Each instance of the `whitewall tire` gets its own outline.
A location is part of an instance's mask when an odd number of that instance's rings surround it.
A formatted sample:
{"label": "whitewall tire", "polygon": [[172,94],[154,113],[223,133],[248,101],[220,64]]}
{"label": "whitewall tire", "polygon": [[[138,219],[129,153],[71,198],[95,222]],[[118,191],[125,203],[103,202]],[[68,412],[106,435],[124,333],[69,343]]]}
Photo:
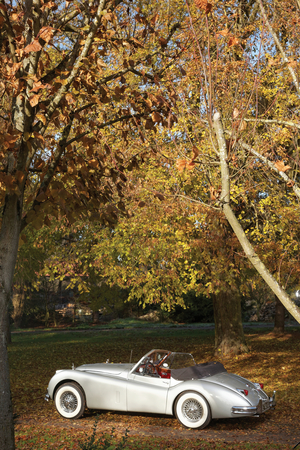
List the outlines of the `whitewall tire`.
{"label": "whitewall tire", "polygon": [[196,392],[192,391],[186,391],[179,395],[176,401],[174,410],[176,417],[182,425],[188,428],[201,429],[205,428],[209,424],[211,420],[211,412],[210,407],[208,403],[204,397],[200,394]]}
{"label": "whitewall tire", "polygon": [[62,384],[56,391],[54,400],[56,408],[60,415],[65,418],[70,419],[76,419],[82,416],[84,412],[85,408],[85,399],[84,394],[81,388],[75,383],[70,383]]}

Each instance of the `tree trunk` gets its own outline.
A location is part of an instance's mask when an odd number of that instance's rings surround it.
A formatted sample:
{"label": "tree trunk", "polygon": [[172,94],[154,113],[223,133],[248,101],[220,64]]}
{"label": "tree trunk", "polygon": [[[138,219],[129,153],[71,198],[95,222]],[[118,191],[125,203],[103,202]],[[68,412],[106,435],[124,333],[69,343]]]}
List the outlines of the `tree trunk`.
{"label": "tree trunk", "polygon": [[14,450],[14,435],[13,416],[10,387],[10,381],[8,360],[7,347],[7,335],[8,307],[12,290],[13,276],[16,262],[20,232],[22,209],[22,197],[15,194],[7,194],[4,207],[0,235],[0,394],[0,450]]}
{"label": "tree trunk", "polygon": [[15,327],[18,328],[22,325],[21,324],[23,316],[25,303],[25,294],[24,289],[25,288],[21,287],[19,288],[14,290],[12,298],[13,308],[14,308],[12,316],[14,323]]}
{"label": "tree trunk", "polygon": [[97,310],[98,311],[93,311],[92,314],[92,323],[94,324],[98,323],[99,319],[99,311]]}
{"label": "tree trunk", "polygon": [[7,311],[6,317],[6,321],[5,326],[6,342],[7,344],[11,344],[11,336],[10,321],[9,312]]}
{"label": "tree trunk", "polygon": [[226,292],[221,292],[214,295],[213,299],[215,326],[215,352],[216,356],[226,357],[231,355],[235,355],[249,351],[246,343],[242,324],[241,309],[241,302],[240,297],[229,288]]}
{"label": "tree trunk", "polygon": [[5,295],[1,288],[0,295],[0,388],[1,392],[0,399],[0,450],[14,450],[14,433],[13,416],[10,387],[10,379],[7,348],[6,333],[5,329],[7,321],[7,310],[5,307]]}
{"label": "tree trunk", "polygon": [[285,325],[285,311],[286,311],[284,306],[276,296],[275,315],[274,330],[273,330],[275,334],[282,334],[284,333]]}

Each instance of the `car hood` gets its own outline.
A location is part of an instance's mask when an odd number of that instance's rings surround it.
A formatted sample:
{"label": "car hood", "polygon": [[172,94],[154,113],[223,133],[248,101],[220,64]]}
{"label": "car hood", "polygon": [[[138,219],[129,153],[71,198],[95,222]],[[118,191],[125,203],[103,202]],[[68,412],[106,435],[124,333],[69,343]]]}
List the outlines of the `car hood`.
{"label": "car hood", "polygon": [[80,371],[105,374],[118,375],[122,374],[127,373],[133,368],[134,364],[122,364],[98,363],[96,364],[88,364],[82,365],[76,368],[76,370]]}

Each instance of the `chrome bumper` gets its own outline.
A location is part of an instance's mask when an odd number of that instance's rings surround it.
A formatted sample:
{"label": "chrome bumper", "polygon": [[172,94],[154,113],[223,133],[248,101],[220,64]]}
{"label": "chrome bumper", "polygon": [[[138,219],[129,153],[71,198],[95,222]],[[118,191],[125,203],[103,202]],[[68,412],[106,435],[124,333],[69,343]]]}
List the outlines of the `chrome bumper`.
{"label": "chrome bumper", "polygon": [[[234,406],[231,411],[233,414],[240,415],[247,415],[252,416],[258,414],[257,409],[258,411],[258,407],[246,406]],[[262,403],[261,399],[259,403]]]}
{"label": "chrome bumper", "polygon": [[259,402],[257,406],[236,406],[232,407],[232,411],[231,409],[232,414],[238,415],[251,416],[258,416],[267,411],[270,409],[274,409],[276,405],[276,391],[273,391],[273,396],[268,399],[270,400],[265,401],[259,400]]}
{"label": "chrome bumper", "polygon": [[50,398],[50,396],[48,392],[48,390],[45,396],[44,400],[48,402]]}
{"label": "chrome bumper", "polygon": [[274,409],[276,405],[276,391],[273,391],[273,396],[269,398],[270,405],[270,409]]}

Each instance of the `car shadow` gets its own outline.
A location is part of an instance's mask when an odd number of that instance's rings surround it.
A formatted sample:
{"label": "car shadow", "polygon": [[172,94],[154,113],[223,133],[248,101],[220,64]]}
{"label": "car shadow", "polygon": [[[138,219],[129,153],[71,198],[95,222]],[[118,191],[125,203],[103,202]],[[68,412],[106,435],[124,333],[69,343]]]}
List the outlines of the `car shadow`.
{"label": "car shadow", "polygon": [[[102,421],[113,422],[126,422],[126,425],[131,426],[131,420],[133,421],[132,426],[136,423],[137,419],[139,424],[146,427],[151,426],[165,427],[177,429],[185,429],[177,420],[175,416],[159,414],[127,412],[109,411],[92,411],[86,410],[83,418],[98,419]],[[259,417],[253,417],[217,419],[212,419],[208,427],[200,431],[205,432],[206,430],[215,431],[231,431],[250,432],[248,431],[259,432],[260,427],[265,430],[270,420],[271,414],[267,413]],[[191,430],[195,432],[199,430]]]}

